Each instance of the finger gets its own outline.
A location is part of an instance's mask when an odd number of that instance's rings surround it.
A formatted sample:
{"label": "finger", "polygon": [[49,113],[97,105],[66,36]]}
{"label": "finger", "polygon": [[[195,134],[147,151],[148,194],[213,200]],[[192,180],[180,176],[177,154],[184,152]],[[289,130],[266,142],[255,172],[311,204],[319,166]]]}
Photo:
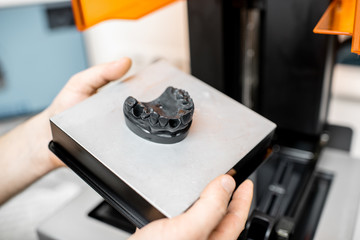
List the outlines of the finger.
{"label": "finger", "polygon": [[122,58],[116,61],[95,66],[81,72],[73,76],[70,80],[67,87],[73,90],[74,89],[81,91],[81,93],[89,96],[95,93],[97,90],[111,81],[116,80],[120,78],[128,71],[131,66],[131,60],[128,58]]}
{"label": "finger", "polygon": [[210,239],[222,240],[223,239],[229,240],[232,239],[237,239],[241,232],[244,228],[249,212],[253,194],[253,184],[250,180],[246,180],[241,184],[235,192],[228,208],[228,212],[224,218],[211,235]]}
{"label": "finger", "polygon": [[198,201],[184,214],[174,219],[175,223],[179,226],[187,226],[186,234],[187,234],[193,238],[196,239],[200,237],[209,236],[210,234],[219,223],[226,214],[227,208],[231,195],[234,190],[235,186],[235,181],[231,176],[227,175],[222,175],[217,178],[210,183],[205,189],[202,193]]}

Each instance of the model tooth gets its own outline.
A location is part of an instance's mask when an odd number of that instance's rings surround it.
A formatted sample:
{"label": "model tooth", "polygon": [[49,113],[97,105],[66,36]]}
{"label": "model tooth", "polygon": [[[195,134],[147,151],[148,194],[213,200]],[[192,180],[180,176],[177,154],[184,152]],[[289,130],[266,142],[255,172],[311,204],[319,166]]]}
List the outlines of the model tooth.
{"label": "model tooth", "polygon": [[192,115],[191,112],[188,112],[188,113],[180,117],[180,119],[183,125],[187,125],[192,119]]}
{"label": "model tooth", "polygon": [[158,120],[159,120],[159,123],[161,127],[165,127],[167,124],[169,120],[166,118],[161,116]]}
{"label": "model tooth", "polygon": [[169,126],[172,128],[177,128],[181,123],[180,119],[170,119],[169,122]]}
{"label": "model tooth", "polygon": [[150,112],[150,116],[149,118],[150,124],[154,125],[158,122],[159,114],[156,112],[152,112],[151,114]]}
{"label": "model tooth", "polygon": [[125,100],[125,104],[124,105],[127,111],[129,111],[132,107],[136,105],[137,101],[136,99],[130,96]]}
{"label": "model tooth", "polygon": [[[193,100],[190,98],[189,98],[187,103],[185,104],[184,105],[184,109],[189,110],[193,108],[194,107]],[[183,103],[185,103],[184,101]]]}
{"label": "model tooth", "polygon": [[164,91],[170,94],[171,96],[171,94],[175,94],[176,89],[170,86],[171,87],[169,87]]}
{"label": "model tooth", "polygon": [[148,118],[150,116],[150,112],[148,108],[144,108],[143,111],[140,116],[142,119]]}
{"label": "model tooth", "polygon": [[132,109],[132,112],[135,117],[138,118],[141,116],[144,111],[144,107],[145,108],[141,103],[137,103]]}
{"label": "model tooth", "polygon": [[178,89],[176,89],[175,92],[174,91],[177,100],[182,99],[184,98],[183,91]]}

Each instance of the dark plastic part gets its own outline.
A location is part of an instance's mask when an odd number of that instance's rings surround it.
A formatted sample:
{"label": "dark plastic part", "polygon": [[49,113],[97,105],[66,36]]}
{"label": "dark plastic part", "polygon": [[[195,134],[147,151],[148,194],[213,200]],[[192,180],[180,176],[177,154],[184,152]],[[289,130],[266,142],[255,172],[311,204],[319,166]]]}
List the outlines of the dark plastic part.
{"label": "dark plastic part", "polygon": [[167,144],[177,143],[184,139],[187,135],[192,122],[192,118],[194,111],[194,104],[188,93],[183,90],[171,87],[168,87],[158,98],[150,102],[140,102],[131,96],[126,99],[123,106],[123,110],[126,123],[129,129],[139,136],[153,142]]}
{"label": "dark plastic part", "polygon": [[[256,92],[255,108],[260,114],[276,123],[278,129],[282,129],[296,131],[302,134],[319,135],[322,131],[328,108],[330,87],[330,80],[333,67],[336,37],[315,34],[311,31],[328,6],[330,0],[291,0],[277,0],[275,1],[264,1],[264,8],[260,8],[261,22],[259,37],[260,44],[258,74],[259,81],[257,89],[251,89]],[[229,1],[207,0],[188,1],[190,53],[191,74],[226,94],[237,101],[242,101],[244,90],[241,83],[245,82],[242,68],[243,64],[245,45],[245,30],[248,23],[245,21],[248,11],[241,6],[241,2],[254,3],[253,7],[261,7],[260,1],[247,1],[239,0]],[[307,16],[303,18],[297,18],[293,16]]]}
{"label": "dark plastic part", "polygon": [[276,236],[278,240],[287,240],[292,239],[293,234],[295,226],[295,224],[294,220],[290,218],[284,217],[285,218],[281,218],[275,227]]}
{"label": "dark plastic part", "polygon": [[331,186],[332,182],[334,176],[327,173],[321,172],[317,172],[315,178],[314,182],[312,186],[310,194],[308,198],[301,216],[297,223],[294,233],[294,240],[313,239],[315,235],[316,231],[321,215],[323,209]]}
{"label": "dark plastic part", "polygon": [[109,204],[105,201],[102,201],[99,205],[88,214],[89,216],[98,220],[102,222],[106,223],[123,230],[131,234],[135,233],[136,227],[115,209]]}
{"label": "dark plastic part", "polygon": [[246,224],[246,228],[242,234],[241,238],[239,239],[244,240],[270,240],[273,235],[273,234],[272,230],[275,224],[275,220],[273,217],[269,216],[266,214],[256,210],[254,210],[248,220]]}
{"label": "dark plastic part", "polygon": [[5,79],[4,72],[3,73],[1,62],[0,63],[0,90],[3,86],[4,88],[5,83]]}
{"label": "dark plastic part", "polygon": [[[255,209],[250,216],[240,239],[245,240],[302,240],[314,235],[326,198],[328,190],[330,187],[332,177],[333,176],[315,171],[316,156],[313,158],[300,158],[300,156],[295,156],[295,149],[284,151],[285,147],[280,147],[280,149],[271,156],[266,163],[257,170],[257,187],[256,185],[257,199]],[[306,238],[302,232],[310,233]],[[306,223],[311,222],[311,224]]]}
{"label": "dark plastic part", "polygon": [[75,27],[75,24],[71,6],[70,4],[62,5],[64,4],[60,4],[58,5],[52,6],[46,9],[48,24],[49,28],[53,30],[62,28],[67,27]]}
{"label": "dark plastic part", "polygon": [[350,127],[334,125],[327,124],[325,127],[325,131],[329,136],[329,140],[327,143],[327,147],[338,149],[349,152],[352,143],[353,131]]}

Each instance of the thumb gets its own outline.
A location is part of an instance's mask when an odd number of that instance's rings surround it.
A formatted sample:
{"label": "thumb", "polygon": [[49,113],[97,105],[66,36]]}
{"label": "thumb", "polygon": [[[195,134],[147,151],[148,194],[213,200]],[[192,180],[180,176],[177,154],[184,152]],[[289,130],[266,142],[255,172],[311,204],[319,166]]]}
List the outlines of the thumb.
{"label": "thumb", "polygon": [[125,57],[115,61],[108,63],[97,65],[76,74],[70,79],[68,83],[65,87],[73,91],[81,91],[81,94],[89,96],[93,94],[100,88],[110,82],[116,80],[120,78],[130,69],[131,65],[131,59]]}
{"label": "thumb", "polygon": [[[209,236],[214,229],[221,221],[225,215],[227,211],[227,207],[231,196],[234,190],[235,186],[235,181],[231,176],[227,175],[223,175],[218,177],[209,184],[204,190],[201,195],[199,199],[186,213],[175,218],[174,220],[176,224],[183,225],[188,227],[187,234],[193,238],[190,239],[198,239],[197,237]],[[200,228],[203,231],[199,231]]]}
{"label": "thumb", "polygon": [[72,77],[61,91],[56,97],[52,103],[47,110],[49,117],[50,117],[80,102],[94,94],[97,90],[111,81],[117,80],[121,77],[127,72],[131,65],[131,60],[128,58],[122,58],[116,61],[95,66],[83,71],[76,74]]}

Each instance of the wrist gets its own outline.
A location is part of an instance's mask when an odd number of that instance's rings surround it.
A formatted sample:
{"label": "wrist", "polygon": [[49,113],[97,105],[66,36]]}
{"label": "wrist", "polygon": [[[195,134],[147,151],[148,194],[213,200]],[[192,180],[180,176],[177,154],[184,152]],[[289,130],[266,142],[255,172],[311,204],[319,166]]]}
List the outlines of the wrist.
{"label": "wrist", "polygon": [[4,170],[1,177],[4,181],[0,181],[0,189],[3,189],[0,193],[0,204],[4,202],[24,189],[38,179],[61,165],[59,160],[52,154],[48,148],[48,144],[52,137],[51,136],[49,118],[46,111],[45,111],[36,115],[24,123],[4,135],[0,139],[0,168]]}
{"label": "wrist", "polygon": [[37,129],[38,132],[33,134],[36,134],[38,139],[33,147],[37,151],[33,153],[35,157],[34,160],[35,162],[36,160],[38,165],[42,166],[41,173],[39,173],[43,175],[59,167],[63,166],[63,163],[49,150],[48,145],[52,138],[50,123],[51,112],[46,108],[44,111],[38,114],[31,119],[29,123],[32,130]]}

